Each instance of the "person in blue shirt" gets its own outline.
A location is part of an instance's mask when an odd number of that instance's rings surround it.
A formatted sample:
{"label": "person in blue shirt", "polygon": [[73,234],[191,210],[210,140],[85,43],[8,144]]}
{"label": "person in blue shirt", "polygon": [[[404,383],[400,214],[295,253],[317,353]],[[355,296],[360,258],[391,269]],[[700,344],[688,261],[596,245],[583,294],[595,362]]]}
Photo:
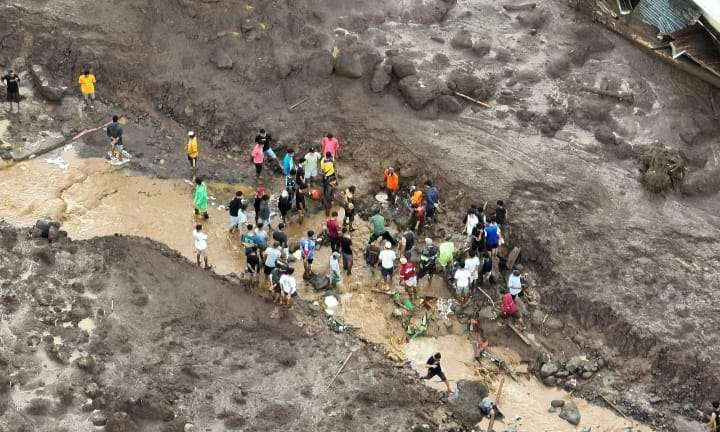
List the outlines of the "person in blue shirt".
{"label": "person in blue shirt", "polygon": [[486,226],[484,230],[485,234],[485,240],[486,250],[490,253],[492,259],[497,255],[497,249],[500,243],[500,235],[501,237],[500,229],[498,225],[494,216],[490,217],[490,223]]}
{"label": "person in blue shirt", "polygon": [[303,238],[300,243],[300,247],[302,255],[302,258],[306,275],[310,275],[312,272],[312,266],[314,259],[316,248],[316,244],[315,235],[314,231],[311,230],[307,232],[307,237]]}
{"label": "person in blue shirt", "polygon": [[291,171],[294,169],[294,149],[288,149],[288,150],[283,159],[283,172],[286,177],[290,176]]}
{"label": "person in blue shirt", "polygon": [[426,204],[426,219],[434,219],[436,208],[439,202],[439,192],[437,188],[433,184],[431,180],[427,180],[425,183],[425,195],[424,193]]}

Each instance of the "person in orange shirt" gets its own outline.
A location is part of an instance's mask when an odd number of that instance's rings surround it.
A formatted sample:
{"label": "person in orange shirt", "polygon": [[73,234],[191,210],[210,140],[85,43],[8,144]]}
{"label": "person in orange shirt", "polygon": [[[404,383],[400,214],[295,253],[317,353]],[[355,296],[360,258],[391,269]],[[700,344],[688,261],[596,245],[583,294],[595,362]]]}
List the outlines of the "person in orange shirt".
{"label": "person in orange shirt", "polygon": [[420,206],[424,201],[423,192],[421,189],[417,188],[413,185],[411,188],[413,191],[411,195],[410,202],[411,200],[411,205],[415,205]]}
{"label": "person in orange shirt", "polygon": [[83,95],[86,106],[88,106],[92,109],[94,108],[93,103],[95,99],[95,87],[96,79],[94,75],[90,73],[88,69],[85,69],[82,75],[78,78],[78,83],[80,86],[81,92]]}
{"label": "person in orange shirt", "polygon": [[384,171],[384,176],[386,189],[388,196],[389,202],[394,202],[396,193],[399,189],[399,177],[397,173],[395,173],[393,167],[389,167]]}

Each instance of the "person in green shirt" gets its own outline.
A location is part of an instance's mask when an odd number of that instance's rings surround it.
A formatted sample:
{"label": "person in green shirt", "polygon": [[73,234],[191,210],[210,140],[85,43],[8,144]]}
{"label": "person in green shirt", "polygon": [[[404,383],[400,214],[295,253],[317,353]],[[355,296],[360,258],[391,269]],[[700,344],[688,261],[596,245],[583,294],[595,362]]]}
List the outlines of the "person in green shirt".
{"label": "person in green shirt", "polygon": [[371,235],[368,241],[368,244],[371,244],[381,237],[387,241],[391,243],[392,246],[396,246],[397,242],[392,236],[389,232],[386,226],[384,217],[380,214],[380,210],[376,209],[374,214],[369,220],[372,231]]}
{"label": "person in green shirt", "polygon": [[194,197],[194,210],[196,216],[202,214],[205,220],[209,218],[207,211],[207,188],[202,179],[198,177],[195,181],[196,185]]}
{"label": "person in green shirt", "polygon": [[449,268],[449,264],[452,262],[455,249],[454,244],[449,238],[445,238],[447,240],[439,245],[438,263],[442,267],[445,274]]}

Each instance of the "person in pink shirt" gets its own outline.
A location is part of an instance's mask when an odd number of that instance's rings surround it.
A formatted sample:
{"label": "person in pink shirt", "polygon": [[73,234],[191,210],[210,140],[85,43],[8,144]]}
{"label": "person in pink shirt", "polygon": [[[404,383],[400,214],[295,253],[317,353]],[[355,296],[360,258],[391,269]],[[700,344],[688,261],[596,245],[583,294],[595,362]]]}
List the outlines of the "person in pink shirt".
{"label": "person in pink shirt", "polygon": [[256,177],[260,180],[262,171],[264,160],[263,146],[259,143],[255,143],[251,153],[252,157],[252,161],[255,167],[256,173]]}
{"label": "person in pink shirt", "polygon": [[334,160],[337,158],[337,152],[340,146],[340,144],[337,138],[333,136],[333,134],[328,133],[322,140],[322,154],[324,155],[328,153],[328,152],[332,154]]}

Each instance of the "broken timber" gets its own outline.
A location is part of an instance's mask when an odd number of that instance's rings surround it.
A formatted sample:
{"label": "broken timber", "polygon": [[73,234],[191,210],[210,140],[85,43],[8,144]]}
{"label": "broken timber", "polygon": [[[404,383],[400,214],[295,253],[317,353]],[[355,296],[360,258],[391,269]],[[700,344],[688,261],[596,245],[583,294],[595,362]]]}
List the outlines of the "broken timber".
{"label": "broken timber", "polygon": [[513,324],[509,323],[508,324],[509,328],[526,344],[529,346],[533,345],[532,344],[529,339],[518,330]]}
{"label": "broken timber", "polygon": [[[502,393],[503,386],[504,382],[504,377],[502,377],[498,388],[498,391],[495,404],[496,406],[499,404]],[[496,410],[493,410],[488,427],[487,431],[492,432],[495,419],[495,414]]]}
{"label": "broken timber", "polygon": [[454,94],[465,99],[487,108],[491,108],[491,106],[485,103],[466,95],[458,92],[454,92]]}

